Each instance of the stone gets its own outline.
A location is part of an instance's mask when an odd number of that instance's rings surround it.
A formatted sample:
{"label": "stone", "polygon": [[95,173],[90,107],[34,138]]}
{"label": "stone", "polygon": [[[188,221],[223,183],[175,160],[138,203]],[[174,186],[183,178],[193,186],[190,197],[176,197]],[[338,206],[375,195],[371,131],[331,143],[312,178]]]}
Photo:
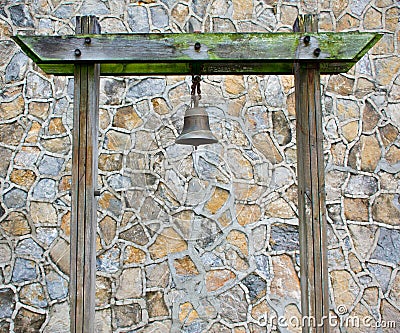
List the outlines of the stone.
{"label": "stone", "polygon": [[281,8],[280,23],[284,24],[285,25],[292,26],[299,14],[299,11],[297,7],[296,6],[286,5],[282,5]]}
{"label": "stone", "polygon": [[51,259],[56,266],[60,268],[60,269],[63,273],[68,275],[70,271],[70,246],[68,242],[61,238],[58,238],[58,239],[50,250],[49,254]]}
{"label": "stone", "polygon": [[119,278],[116,289],[115,297],[119,300],[135,298],[140,298],[142,295],[142,272],[140,268],[128,268],[123,270]]}
{"label": "stone", "polygon": [[97,270],[108,273],[115,273],[119,271],[120,267],[120,249],[116,246],[118,245],[114,245],[112,248],[97,256],[96,264],[97,266]]}
{"label": "stone", "polygon": [[107,277],[100,276],[96,276],[96,307],[106,306],[111,303],[110,302],[112,294],[112,286],[111,279]]}
{"label": "stone", "polygon": [[168,284],[170,276],[170,270],[168,266],[167,262],[163,262],[155,264],[145,266],[146,282],[147,289],[148,288],[157,287],[161,288],[165,288]]}
{"label": "stone", "polygon": [[371,256],[371,259],[375,259],[388,262],[388,263],[397,265],[400,261],[400,230],[393,230],[381,227],[379,230],[379,236],[376,248],[375,249]]}
{"label": "stone", "polygon": [[371,103],[367,100],[365,103],[365,106],[363,112],[362,118],[363,132],[369,132],[373,130],[377,125],[380,119],[380,116]]}
{"label": "stone", "polygon": [[207,292],[213,292],[227,285],[228,284],[232,284],[236,276],[233,272],[227,269],[214,269],[207,272],[206,271],[205,281]]}
{"label": "stone", "polygon": [[400,149],[394,145],[389,148],[389,149],[386,153],[385,158],[386,162],[391,166],[393,166],[396,170],[395,166],[399,164],[400,160]]}
{"label": "stone", "polygon": [[287,224],[276,223],[271,226],[271,237],[270,241],[271,247],[273,251],[295,251],[299,250],[299,233],[298,226]]}
{"label": "stone", "polygon": [[46,308],[48,305],[47,299],[46,299],[42,285],[39,283],[31,283],[33,284],[24,285],[21,289],[19,293],[21,302],[28,305],[41,308]]}
{"label": "stone", "polygon": [[171,14],[172,18],[176,21],[181,25],[183,25],[185,22],[189,14],[189,9],[188,5],[180,3],[177,3],[172,9]]}
{"label": "stone", "polygon": [[134,246],[129,245],[125,247],[123,255],[123,261],[124,265],[137,264],[141,264],[145,263],[146,259],[146,253],[142,250]]}
{"label": "stone", "polygon": [[344,99],[338,99],[337,101],[337,105],[336,114],[339,120],[341,121],[358,120],[360,116],[360,109],[356,101]]}
{"label": "stone", "polygon": [[382,13],[374,8],[371,7],[366,11],[364,19],[364,28],[368,30],[374,30],[381,29],[382,27]]}
{"label": "stone", "polygon": [[39,120],[44,120],[48,117],[50,110],[50,103],[44,102],[35,102],[33,101],[28,104],[28,110],[29,114],[34,116],[35,117],[41,119]]}
{"label": "stone", "polygon": [[63,165],[65,161],[63,158],[59,158],[48,155],[44,155],[40,162],[39,161],[38,169],[41,174],[46,175],[51,175],[56,176],[61,172]]}
{"label": "stone", "polygon": [[12,281],[16,283],[18,283],[35,280],[37,277],[37,266],[35,262],[31,260],[20,258],[16,258],[12,274]]}
{"label": "stone", "polygon": [[365,222],[369,221],[369,214],[368,209],[369,205],[369,201],[368,199],[352,198],[344,198],[344,213],[345,217],[347,220],[358,221],[365,221]]}
{"label": "stone", "polygon": [[40,180],[39,180],[33,189],[32,197],[35,199],[52,199],[56,196],[57,190],[56,181],[52,179],[45,178]]}
{"label": "stone", "polygon": [[23,307],[21,307],[18,311],[14,320],[14,333],[33,333],[40,332],[42,327],[46,320],[46,314],[42,314],[31,311]]}
{"label": "stone", "polygon": [[114,321],[118,328],[119,327],[123,328],[125,327],[129,327],[135,324],[138,324],[142,319],[142,313],[141,308],[139,304],[133,303],[134,304],[124,305],[118,305],[114,306],[113,311],[114,317]]}
{"label": "stone", "polygon": [[25,138],[25,143],[31,143],[35,144],[38,143],[40,134],[42,129],[42,125],[39,122],[33,121],[31,126]]}
{"label": "stone", "polygon": [[38,157],[39,157],[40,151],[37,147],[32,147],[22,146],[15,156],[14,161],[15,165],[22,167],[30,168],[34,167]]}
{"label": "stone", "polygon": [[47,291],[49,296],[51,300],[60,300],[65,299],[68,295],[68,281],[65,279],[60,275],[53,270],[48,269],[47,271],[46,269],[45,279]]}
{"label": "stone", "polygon": [[60,332],[64,333],[70,332],[70,316],[69,305],[67,301],[62,303],[54,303],[50,308],[48,317],[49,319],[42,333],[49,333]]}
{"label": "stone", "polygon": [[137,330],[137,333],[142,333],[169,332],[171,331],[171,328],[172,324],[170,320],[161,320],[157,321],[150,323],[143,328]]}
{"label": "stone", "polygon": [[193,305],[189,302],[185,302],[185,303],[179,305],[179,318],[180,322],[186,324],[190,324],[194,321],[199,318],[198,312],[195,309]]}
{"label": "stone", "polygon": [[334,75],[330,77],[329,82],[327,89],[329,91],[334,92],[338,94],[343,96],[352,95],[354,82],[354,79],[351,79],[339,74],[340,75]]}
{"label": "stone", "polygon": [[218,305],[219,313],[222,318],[229,323],[233,323],[246,322],[247,318],[248,306],[245,294],[242,288],[238,285],[215,297]]}
{"label": "stone", "polygon": [[22,95],[18,95],[18,96],[10,101],[6,102],[5,101],[0,104],[0,119],[3,120],[7,120],[15,118],[24,112],[24,99]]}
{"label": "stone", "polygon": [[332,285],[334,299],[336,307],[342,306],[346,308],[346,309],[350,309],[354,303],[360,291],[360,289],[352,276],[349,272],[342,270],[335,270],[330,272],[330,276]]}
{"label": "stone", "polygon": [[253,274],[248,275],[245,279],[242,280],[243,283],[247,288],[249,292],[249,296],[251,301],[254,302],[259,299],[265,296],[267,291],[267,282],[259,276],[258,275],[253,273]]}
{"label": "stone", "polygon": [[238,95],[244,92],[245,88],[245,84],[243,76],[231,75],[225,77],[225,89],[228,94],[234,95]]}
{"label": "stone", "polygon": [[329,32],[334,31],[333,19],[330,12],[320,12],[318,20],[318,31],[321,32]]}
{"label": "stone", "polygon": [[32,17],[27,6],[22,4],[17,4],[19,5],[10,6],[8,9],[10,13],[11,19],[14,25],[25,28],[33,28],[34,26],[33,22]]}
{"label": "stone", "polygon": [[[103,310],[96,310],[95,315],[95,327],[94,329],[96,333],[112,333],[112,320],[111,309],[105,309]],[[117,30],[118,33],[122,30]],[[104,29],[101,30],[104,31]],[[102,27],[103,29],[103,24]]]}
{"label": "stone", "polygon": [[356,273],[360,273],[363,269],[359,260],[355,254],[351,252],[350,252],[348,256],[349,264],[352,271]]}
{"label": "stone", "polygon": [[[0,243],[0,264],[6,264],[10,262],[11,260],[12,251],[9,245],[5,243]],[[1,296],[0,298],[1,300]]]}
{"label": "stone", "polygon": [[397,56],[393,56],[389,57],[381,58],[375,60],[374,62],[376,70],[376,83],[381,86],[386,86],[390,84],[392,80],[393,74],[397,72],[400,68],[400,64],[399,60]]}
{"label": "stone", "polygon": [[123,128],[128,130],[131,131],[136,128],[142,125],[143,121],[132,106],[126,106],[124,107],[118,108],[114,117],[113,122],[113,126]]}
{"label": "stone", "polygon": [[18,188],[13,188],[13,189],[7,192],[3,195],[3,201],[5,205],[9,208],[21,208],[26,206],[27,196],[29,194],[25,191]]}
{"label": "stone", "polygon": [[31,238],[28,238],[21,240],[17,245],[14,252],[18,255],[25,256],[23,257],[29,256],[35,259],[41,259],[43,255],[44,251],[42,247],[41,247]]}
{"label": "stone", "polygon": [[119,151],[129,150],[131,147],[132,143],[130,134],[125,133],[113,130],[109,130],[106,135],[104,143],[106,148],[110,150]]}
{"label": "stone", "polygon": [[137,99],[149,96],[161,95],[165,89],[166,83],[165,79],[155,78],[147,78],[133,84],[128,90],[127,94],[127,98]]}
{"label": "stone", "polygon": [[389,283],[391,279],[392,269],[389,267],[378,264],[369,263],[367,266],[368,269],[372,274],[375,278],[376,283],[382,288],[383,293],[386,293],[388,289]]}
{"label": "stone", "polygon": [[267,105],[272,107],[279,108],[283,107],[284,105],[284,97],[285,95],[280,81],[278,76],[274,75],[270,75],[267,80],[265,84],[265,87],[263,87],[266,101]]}
{"label": "stone", "polygon": [[351,0],[350,2],[350,6],[349,6],[352,13],[358,16],[361,16],[365,9],[368,5],[370,3],[369,0]]}
{"label": "stone", "polygon": [[292,138],[290,127],[283,111],[277,111],[272,113],[273,135],[279,145],[284,146],[291,142]]}
{"label": "stone", "polygon": [[248,180],[253,178],[253,168],[250,162],[240,150],[236,149],[229,149],[227,153],[227,160],[231,171],[236,178],[241,179],[246,179]]}
{"label": "stone", "polygon": [[379,297],[379,288],[377,287],[367,287],[369,288],[365,288],[364,291],[363,298],[369,306],[376,306],[378,305]]}
{"label": "stone", "polygon": [[183,258],[179,258],[174,260],[174,265],[175,271],[177,275],[189,276],[198,275],[199,271],[197,270],[196,266],[189,256],[184,256]]}
{"label": "stone", "polygon": [[357,28],[360,26],[360,20],[351,15],[347,13],[346,13],[338,20],[337,25],[337,32],[340,32],[349,30]]}
{"label": "stone", "polygon": [[358,121],[352,121],[342,126],[342,133],[347,142],[351,142],[357,138],[359,129],[359,125]]}
{"label": "stone", "polygon": [[36,224],[49,224],[56,225],[57,223],[57,214],[56,210],[52,204],[50,203],[31,201],[30,206],[30,214],[32,221]]}
{"label": "stone", "polygon": [[64,155],[67,155],[71,149],[71,143],[70,138],[69,136],[65,136],[63,137],[59,137],[47,139],[41,139],[41,145],[48,151],[52,153]]}
{"label": "stone", "polygon": [[28,58],[24,53],[20,52],[18,52],[13,56],[11,60],[8,64],[5,71],[5,81],[6,83],[10,83],[14,81],[19,81],[22,79],[26,72],[28,64]]}
{"label": "stone", "polygon": [[270,122],[268,115],[268,111],[266,107],[262,106],[251,106],[246,109],[246,110],[244,114],[245,120],[245,129],[252,132],[263,130],[267,129],[271,127]]}
{"label": "stone", "polygon": [[376,197],[372,205],[372,214],[373,220],[379,222],[384,223],[395,226],[400,224],[400,209],[399,194],[387,194],[383,193]]}
{"label": "stone", "polygon": [[153,291],[151,292],[147,292],[145,296],[146,298],[147,307],[149,316],[149,318],[153,318],[163,316],[168,316],[169,314],[168,308],[164,300],[164,293],[160,291]]}
{"label": "stone", "polygon": [[111,244],[114,239],[116,235],[117,227],[117,223],[113,218],[109,216],[105,216],[99,223],[99,226],[103,240],[107,246]]}
{"label": "stone", "polygon": [[150,255],[153,260],[161,258],[170,254],[185,251],[187,248],[187,243],[174,229],[170,228],[165,228],[157,237],[155,241],[149,248]]}
{"label": "stone", "polygon": [[39,227],[37,228],[36,229],[36,237],[38,240],[45,248],[51,245],[53,242],[58,236],[58,232],[56,228],[52,227],[48,228],[49,227]]}
{"label": "stone", "polygon": [[243,2],[239,0],[234,0],[233,3],[233,19],[236,20],[240,20],[251,19],[253,15],[253,12],[254,6],[252,2],[246,3],[248,2]]}
{"label": "stone", "polygon": [[378,191],[378,180],[374,177],[369,176],[365,175],[351,174],[347,183],[344,193],[349,195],[356,196],[370,196],[374,194]]}
{"label": "stone", "polygon": [[119,238],[142,246],[146,245],[149,241],[149,239],[143,227],[139,224],[135,224],[130,228],[124,231],[119,233]]}
{"label": "stone", "polygon": [[51,118],[49,122],[48,129],[49,136],[50,135],[64,134],[67,131],[63,123],[62,118],[58,117],[54,118]]}
{"label": "stone", "polygon": [[110,11],[107,5],[103,1],[99,0],[86,0],[82,3],[82,7],[80,7],[80,11],[81,15],[96,15],[98,16],[110,14]]}
{"label": "stone", "polygon": [[11,317],[13,313],[16,301],[15,298],[15,294],[13,290],[9,288],[3,288],[5,289],[0,289],[0,319],[7,318],[11,318]]}
{"label": "stone", "polygon": [[374,135],[366,136],[362,135],[359,141],[350,151],[348,163],[352,168],[361,170],[369,172],[373,172],[376,168],[381,157],[381,149],[378,141]]}
{"label": "stone", "polygon": [[122,161],[123,155],[118,153],[110,154],[101,153],[99,157],[99,169],[103,171],[117,171],[121,169],[122,167]]}
{"label": "stone", "polygon": [[353,243],[355,249],[362,259],[367,259],[370,251],[373,246],[375,241],[377,228],[375,226],[365,225],[361,225],[349,224],[348,226],[350,235],[352,239]]}
{"label": "stone", "polygon": [[255,204],[238,204],[240,203],[236,204],[236,217],[238,221],[238,223],[242,226],[244,226],[248,224],[254,223],[260,220],[261,216],[261,210],[259,206]]}
{"label": "stone", "polygon": [[295,213],[289,204],[283,198],[279,198],[275,200],[266,205],[265,210],[265,214],[267,217],[278,218],[286,219],[295,218],[296,214]]}
{"label": "stone", "polygon": [[[169,113],[170,112],[169,107],[165,99],[160,97],[156,97],[151,100],[151,104],[152,102],[154,112],[155,112],[160,115],[164,115]],[[180,5],[182,4],[177,4]]]}
{"label": "stone", "polygon": [[151,18],[153,26],[157,28],[164,28],[168,27],[169,23],[169,18],[168,13],[163,6],[151,6],[150,9]]}
{"label": "stone", "polygon": [[248,240],[246,234],[240,231],[237,230],[233,230],[229,232],[229,233],[226,237],[227,242],[232,245],[239,249],[243,256],[247,257],[248,255]]}
{"label": "stone", "polygon": [[279,163],[283,161],[283,158],[280,152],[275,145],[269,134],[261,132],[262,133],[255,134],[252,138],[252,142],[255,148],[262,153],[267,160],[274,164],[275,164]]}
{"label": "stone", "polygon": [[387,147],[395,141],[399,133],[396,127],[391,124],[388,124],[384,126],[379,128],[379,132],[384,146]]}
{"label": "stone", "polygon": [[7,234],[15,237],[20,236],[26,235],[31,233],[31,229],[29,223],[25,214],[21,212],[14,211],[9,213],[7,217],[1,222],[0,226],[3,231]]}
{"label": "stone", "polygon": [[127,22],[132,32],[137,33],[145,33],[150,31],[150,28],[148,20],[148,16],[146,8],[143,6],[135,6],[137,5],[128,7],[128,15]]}
{"label": "stone", "polygon": [[271,294],[280,298],[285,298],[300,299],[300,282],[294,267],[291,257],[285,254],[281,254],[283,255],[271,256],[272,262],[273,273],[273,277],[271,283]]}
{"label": "stone", "polygon": [[16,146],[19,145],[24,133],[24,129],[18,122],[14,122],[12,123],[0,124],[0,142],[4,143],[4,144],[12,146]]}
{"label": "stone", "polygon": [[4,147],[0,147],[0,156],[2,156],[2,158],[0,160],[0,177],[4,177],[3,178],[7,175],[7,173],[9,167],[12,154],[12,152],[11,150]]}
{"label": "stone", "polygon": [[117,217],[121,215],[122,213],[122,204],[121,200],[109,192],[103,192],[101,196],[98,201],[99,208],[103,209],[108,212],[112,213],[113,215]]}
{"label": "stone", "polygon": [[373,82],[368,79],[360,77],[357,81],[356,87],[355,89],[355,93],[354,93],[357,98],[361,98],[369,94],[370,92],[374,90],[375,86],[374,82]]}
{"label": "stone", "polygon": [[28,99],[35,99],[35,98],[39,99],[52,98],[53,94],[52,88],[50,83],[49,81],[38,74],[33,72],[31,72],[27,74],[26,81],[27,79],[26,86],[26,90],[25,94]]}
{"label": "stone", "polygon": [[[395,32],[397,28],[398,24],[398,18],[400,15],[400,11],[398,7],[394,6],[394,7],[388,9],[385,13],[385,27],[387,30]],[[395,73],[395,71],[392,72]]]}

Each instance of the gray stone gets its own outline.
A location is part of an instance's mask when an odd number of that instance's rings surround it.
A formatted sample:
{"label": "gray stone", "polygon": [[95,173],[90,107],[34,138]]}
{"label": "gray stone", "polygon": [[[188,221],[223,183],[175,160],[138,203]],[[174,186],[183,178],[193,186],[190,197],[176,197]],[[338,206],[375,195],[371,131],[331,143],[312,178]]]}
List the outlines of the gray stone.
{"label": "gray stone", "polygon": [[151,15],[152,23],[156,28],[164,28],[168,26],[169,22],[169,17],[167,12],[164,7],[160,6],[153,6],[155,7],[150,7],[150,11]]}
{"label": "gray stone", "polygon": [[350,8],[352,12],[353,13],[360,16],[363,12],[364,10],[370,2],[370,0],[351,0],[350,4]]}
{"label": "gray stone", "polygon": [[166,84],[165,79],[155,78],[146,78],[134,84],[129,88],[126,97],[133,99],[137,99],[149,96],[161,95],[164,91]]}
{"label": "gray stone", "polygon": [[197,320],[184,327],[183,326],[182,331],[184,333],[193,333],[204,332],[205,327],[206,329],[207,324],[206,322],[198,320]]}
{"label": "gray stone", "polygon": [[15,305],[15,295],[13,290],[9,288],[5,289],[1,289],[0,292],[0,319],[5,318],[10,318],[13,312]]}
{"label": "gray stone", "polygon": [[6,148],[2,147],[0,147],[0,157],[1,155],[0,164],[0,177],[5,177],[9,166],[12,154],[12,151]]}
{"label": "gray stone", "polygon": [[252,302],[266,295],[267,284],[266,281],[256,274],[251,274],[246,277],[246,278],[242,280],[243,283],[247,288],[249,292],[250,299]]}
{"label": "gray stone", "polygon": [[115,246],[109,250],[98,256],[96,261],[97,263],[97,270],[104,272],[111,273],[116,273],[120,268],[120,263],[119,265],[120,257],[120,249]]}
{"label": "gray stone", "polygon": [[37,228],[36,229],[36,236],[39,242],[46,246],[50,246],[53,242],[58,236],[58,232],[56,228],[39,227]]}
{"label": "gray stone", "polygon": [[246,109],[244,116],[245,118],[245,126],[247,130],[251,131],[255,131],[255,132],[267,129],[271,127],[268,116],[268,114],[267,110],[265,106],[252,106]]}
{"label": "gray stone", "polygon": [[28,58],[24,53],[20,52],[17,52],[13,57],[9,63],[6,68],[5,75],[5,83],[9,83],[13,81],[18,81],[23,79],[23,75],[24,75],[27,69],[28,62]]}
{"label": "gray stone", "polygon": [[379,231],[380,231],[377,245],[375,250],[371,256],[371,259],[375,259],[385,261],[397,265],[400,261],[400,230],[393,230],[385,228],[380,228]]}
{"label": "gray stone", "polygon": [[263,278],[268,280],[272,278],[270,270],[269,257],[265,255],[258,255],[254,257],[256,265],[257,271]]}
{"label": "gray stone", "polygon": [[299,241],[298,226],[291,225],[287,224],[273,224],[271,228],[271,239],[270,243],[273,251],[294,251],[299,249]]}
{"label": "gray stone", "polygon": [[50,308],[49,315],[49,320],[44,329],[43,333],[70,333],[70,319],[69,314],[70,316],[69,305],[67,301],[62,303],[56,303]]}
{"label": "gray stone", "polygon": [[127,21],[132,32],[136,33],[145,32],[149,32],[150,30],[149,21],[147,12],[146,8],[147,7],[134,5],[135,6],[128,7],[128,17]]}
{"label": "gray stone", "polygon": [[57,115],[62,115],[68,111],[69,104],[68,100],[65,97],[55,101],[55,105],[54,103],[54,114]]}
{"label": "gray stone", "polygon": [[281,166],[280,166],[273,169],[272,174],[270,186],[271,189],[276,189],[288,185],[293,181],[293,177],[292,173],[288,168]]}
{"label": "gray stone", "polygon": [[27,192],[22,190],[18,188],[15,188],[3,195],[4,204],[9,208],[21,208],[25,206],[26,204],[27,196]]}
{"label": "gray stone", "polygon": [[270,76],[269,76],[264,89],[265,96],[267,105],[271,106],[272,107],[284,107],[284,93],[282,89],[280,81],[278,77],[279,76],[272,75]]}
{"label": "gray stone", "polygon": [[246,297],[244,291],[238,286],[236,286],[216,297],[217,302],[219,302],[219,313],[223,319],[230,323],[245,322],[247,318],[248,305],[246,301]]}
{"label": "gray stone", "polygon": [[368,263],[367,267],[370,272],[375,276],[377,282],[378,282],[382,289],[383,293],[386,293],[388,289],[389,284],[391,277],[392,269],[389,267],[378,264]]}
{"label": "gray stone", "polygon": [[136,224],[129,229],[125,231],[120,233],[119,238],[135,243],[142,246],[148,243],[148,241],[149,241],[144,229],[140,224]]}
{"label": "gray stone", "polygon": [[341,205],[339,204],[328,204],[327,207],[328,218],[335,224],[338,225],[343,225],[344,223],[341,216]]}
{"label": "gray stone", "polygon": [[44,293],[42,285],[38,283],[34,283],[32,284],[24,285],[21,289],[19,294],[20,296],[20,301],[31,306],[42,308],[46,308],[48,305],[48,303]]}
{"label": "gray stone", "polygon": [[19,242],[17,246],[16,245],[15,253],[18,255],[27,256],[31,256],[31,257],[36,259],[40,259],[43,255],[44,250],[31,238],[27,238]]}
{"label": "gray stone", "polygon": [[82,6],[80,9],[80,15],[105,15],[110,14],[110,11],[106,4],[109,3],[101,0],[86,0],[82,2]]}
{"label": "gray stone", "polygon": [[26,6],[22,4],[18,5],[17,5],[9,7],[10,14],[12,22],[17,26],[20,27],[34,27],[33,21],[31,16],[29,12],[29,8]]}
{"label": "gray stone", "polygon": [[116,191],[121,191],[130,187],[131,185],[131,180],[129,177],[123,176],[120,174],[115,174],[108,177],[107,182],[111,188],[112,188]]}
{"label": "gray stone", "polygon": [[20,282],[31,281],[37,278],[36,264],[34,261],[20,258],[17,258],[15,262],[13,271],[12,276],[12,281],[18,283]]}
{"label": "gray stone", "polygon": [[19,145],[20,142],[24,133],[24,128],[16,121],[12,123],[0,124],[0,142],[1,142],[7,145],[15,146]]}
{"label": "gray stone", "polygon": [[61,171],[64,163],[66,161],[62,158],[59,158],[48,155],[44,155],[42,159],[39,164],[38,169],[41,174],[57,176]]}
{"label": "gray stone", "polygon": [[277,111],[272,113],[273,134],[279,145],[286,145],[291,142],[292,138],[292,136],[289,124],[287,120],[283,111]]}
{"label": "gray stone", "polygon": [[364,175],[351,175],[345,190],[345,194],[348,194],[357,196],[361,195],[362,196],[370,196],[377,192],[378,190],[378,180],[375,178],[370,176]]}
{"label": "gray stone", "polygon": [[71,3],[64,3],[66,4],[61,4],[53,13],[55,17],[63,19],[69,18],[73,17],[75,9],[75,4]]}
{"label": "gray stone", "polygon": [[29,98],[37,98],[41,99],[46,98],[51,98],[53,97],[53,93],[52,88],[50,82],[42,77],[35,73],[29,72],[26,78],[26,97]]}
{"label": "gray stone", "polygon": [[113,310],[115,323],[118,327],[127,327],[131,326],[140,322],[142,317],[140,305],[138,304],[132,304],[128,305],[120,305],[114,306]]}
{"label": "gray stone", "polygon": [[266,8],[259,14],[258,19],[258,20],[264,24],[270,29],[271,29],[273,32],[276,26],[277,22],[277,21],[276,17],[272,8]]}
{"label": "gray stone", "polygon": [[10,259],[11,261],[12,251],[9,245],[5,243],[1,243],[0,246],[0,264],[4,264],[9,263]]}
{"label": "gray stone", "polygon": [[224,266],[223,265],[223,262],[221,258],[214,253],[212,252],[205,252],[200,258],[203,264],[207,270],[211,268],[220,267]]}
{"label": "gray stone", "polygon": [[361,74],[372,76],[371,62],[370,62],[368,53],[366,55],[361,58],[357,63],[357,71]]}
{"label": "gray stone", "polygon": [[210,219],[205,218],[202,216],[195,216],[193,220],[192,239],[196,241],[198,247],[202,249],[206,249],[207,247],[212,246],[217,239],[222,235],[222,231],[216,222]]}
{"label": "gray stone", "polygon": [[200,17],[204,17],[205,15],[208,3],[207,1],[205,2],[201,0],[192,0],[192,7],[194,12]]}
{"label": "gray stone", "polygon": [[56,186],[56,181],[52,179],[41,179],[36,185],[33,190],[33,198],[38,199],[53,199],[55,196],[57,191]]}
{"label": "gray stone", "polygon": [[68,295],[68,281],[66,280],[60,275],[54,271],[49,271],[48,273],[47,271],[45,278],[47,290],[51,300],[58,300],[66,298]]}

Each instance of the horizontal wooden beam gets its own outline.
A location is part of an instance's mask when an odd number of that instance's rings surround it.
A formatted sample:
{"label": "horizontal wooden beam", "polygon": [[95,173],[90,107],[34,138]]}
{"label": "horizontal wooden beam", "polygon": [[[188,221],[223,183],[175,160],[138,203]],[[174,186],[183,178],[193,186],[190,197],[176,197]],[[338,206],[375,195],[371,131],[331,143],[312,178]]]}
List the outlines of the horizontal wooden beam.
{"label": "horizontal wooden beam", "polygon": [[58,75],[73,75],[73,64],[86,63],[101,63],[101,75],[186,75],[200,70],[204,74],[293,74],[293,63],[298,61],[319,62],[322,74],[334,74],[348,71],[382,36],[376,33],[362,33],[358,32],[332,33],[321,33],[186,33],[118,34],[55,36],[15,36],[14,39],[29,57],[33,59],[46,73]]}

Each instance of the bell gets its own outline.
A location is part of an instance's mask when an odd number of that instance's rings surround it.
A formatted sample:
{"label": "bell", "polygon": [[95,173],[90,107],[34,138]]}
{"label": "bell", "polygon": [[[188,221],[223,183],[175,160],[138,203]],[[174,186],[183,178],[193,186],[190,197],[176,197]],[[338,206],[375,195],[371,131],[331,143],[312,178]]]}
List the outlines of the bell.
{"label": "bell", "polygon": [[183,144],[197,146],[205,144],[217,143],[218,141],[211,131],[209,125],[209,118],[207,113],[203,107],[196,107],[187,109],[184,117],[184,124],[182,132],[175,142],[179,144]]}

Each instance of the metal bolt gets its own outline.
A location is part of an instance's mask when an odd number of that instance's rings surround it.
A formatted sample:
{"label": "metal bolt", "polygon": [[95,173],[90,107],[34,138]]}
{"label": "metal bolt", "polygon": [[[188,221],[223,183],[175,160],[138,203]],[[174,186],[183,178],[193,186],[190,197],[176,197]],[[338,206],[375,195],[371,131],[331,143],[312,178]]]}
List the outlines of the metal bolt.
{"label": "metal bolt", "polygon": [[91,42],[91,38],[89,37],[85,37],[85,41],[84,39],[85,44],[90,44]]}
{"label": "metal bolt", "polygon": [[313,53],[315,53],[313,54],[317,57],[320,55],[321,51],[321,49],[320,48],[316,48]]}
{"label": "metal bolt", "polygon": [[310,35],[309,37],[308,35],[304,37],[303,40],[306,45],[310,43]]}
{"label": "metal bolt", "polygon": [[100,196],[101,194],[100,190],[95,190],[94,192],[94,196]]}
{"label": "metal bolt", "polygon": [[201,44],[198,42],[196,42],[194,46],[194,49],[197,51],[199,51],[201,47]]}
{"label": "metal bolt", "polygon": [[77,56],[81,56],[81,53],[80,49],[75,49],[74,53],[76,57]]}

